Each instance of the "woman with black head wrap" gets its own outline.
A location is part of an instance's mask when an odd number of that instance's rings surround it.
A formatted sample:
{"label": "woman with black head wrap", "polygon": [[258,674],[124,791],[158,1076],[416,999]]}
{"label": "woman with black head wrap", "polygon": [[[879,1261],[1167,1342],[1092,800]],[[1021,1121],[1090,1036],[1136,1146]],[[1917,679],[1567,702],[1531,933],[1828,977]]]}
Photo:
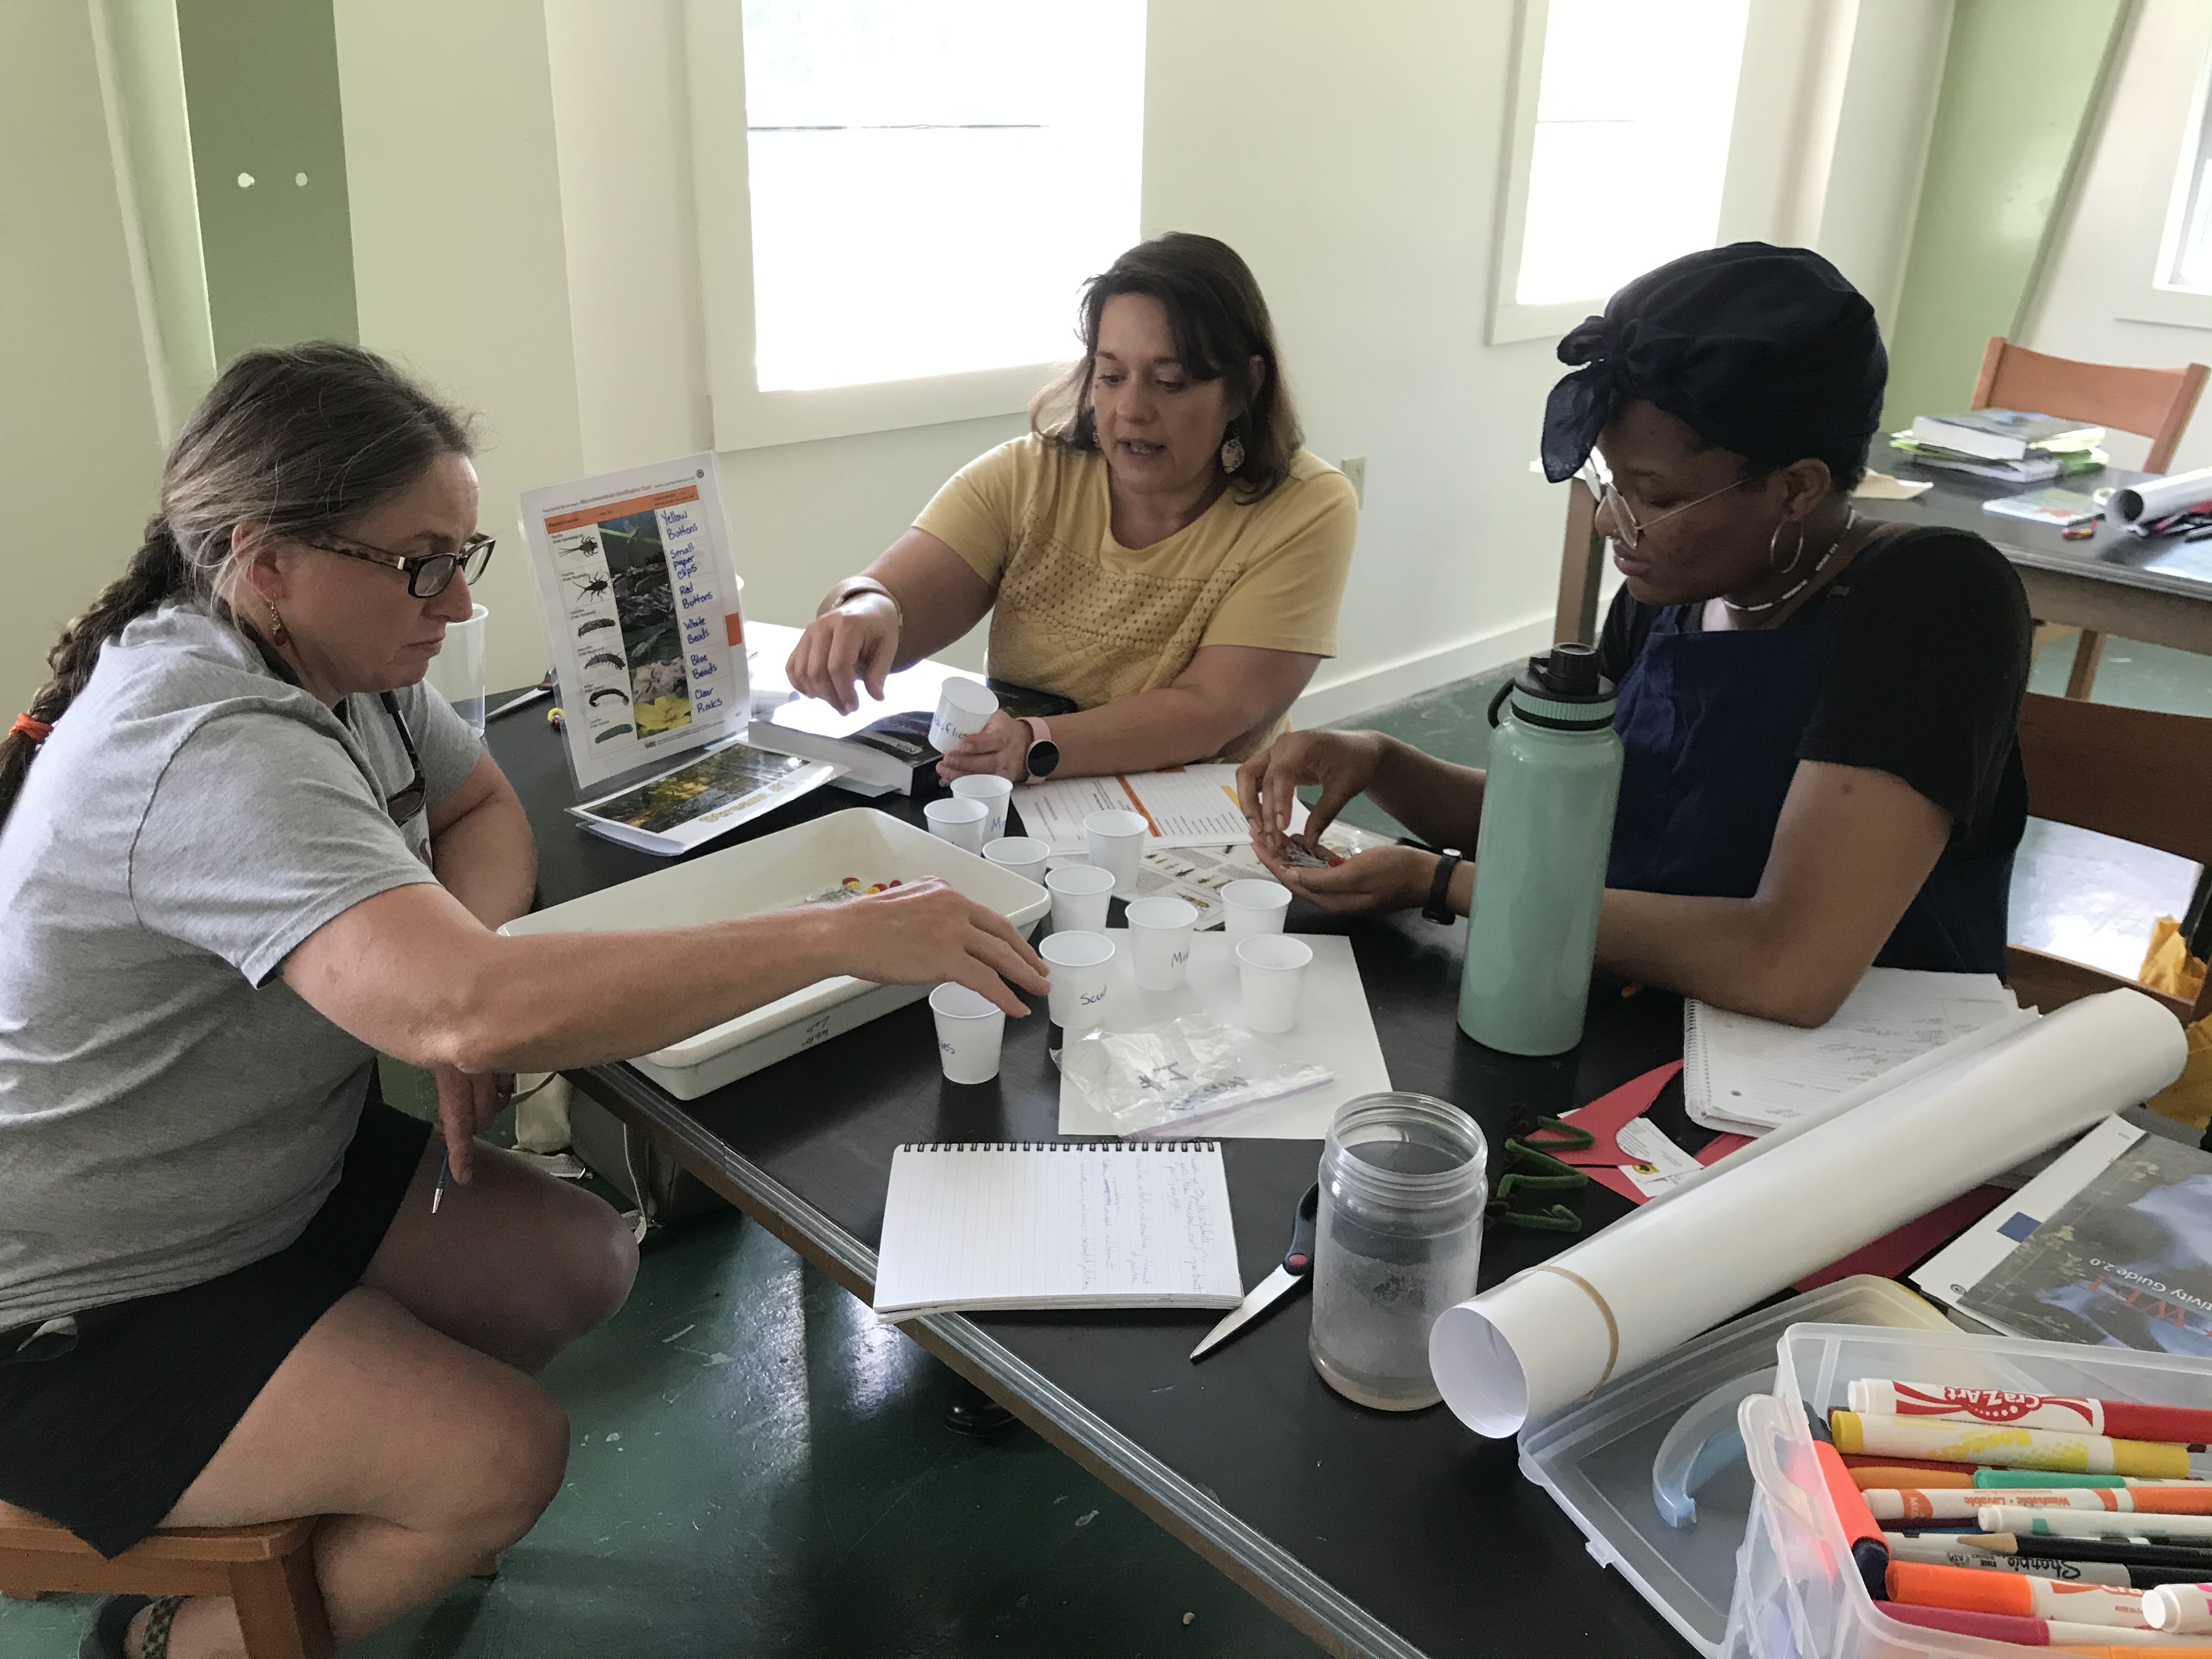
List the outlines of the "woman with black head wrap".
{"label": "woman with black head wrap", "polygon": [[[1870,307],[1828,262],[1808,251],[1742,242],[1680,258],[1631,283],[1559,344],[1561,361],[1577,366],[1551,392],[1541,443],[1547,476],[1559,483],[1586,466],[1625,585],[1608,611],[1599,647],[1602,673],[1620,686],[1616,725],[1626,750],[1597,951],[1602,968],[1729,1007],[1806,1024],[1825,1022],[1869,965],[2002,973],[2009,868],[2025,821],[2025,786],[2014,732],[2027,674],[2032,624],[2019,579],[1988,542],[1961,531],[1881,525],[1850,506],[1880,416],[1887,360]],[[1328,869],[1296,869],[1285,858],[1290,797],[1299,783],[1322,788],[1304,836],[1310,842],[1352,795],[1364,792],[1432,845],[1469,847],[1480,817],[1483,774],[1437,761],[1377,732],[1294,733],[1244,767],[1239,781],[1262,856],[1285,883],[1327,909],[1468,906],[1473,872],[1411,848],[1381,848]]]}

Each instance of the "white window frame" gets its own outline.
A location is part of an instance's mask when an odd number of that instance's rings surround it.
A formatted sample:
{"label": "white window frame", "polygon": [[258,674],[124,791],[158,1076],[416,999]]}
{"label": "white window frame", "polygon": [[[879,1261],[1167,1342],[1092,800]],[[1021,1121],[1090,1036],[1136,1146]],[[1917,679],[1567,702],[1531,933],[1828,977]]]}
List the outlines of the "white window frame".
{"label": "white window frame", "polygon": [[714,445],[718,451],[739,450],[1020,413],[1067,360],[917,379],[826,388],[763,392],[757,380],[742,7],[738,0],[689,0],[686,9],[693,166]]}
{"label": "white window frame", "polygon": [[2197,46],[2199,64],[2191,100],[2174,161],[2152,270],[2143,295],[2121,319],[2203,329],[2212,328],[2212,288],[2185,288],[2169,280],[2179,254],[2198,166],[2212,146],[2207,122],[2212,120],[2212,29],[2199,21]]}
{"label": "white window frame", "polygon": [[[1549,0],[1517,0],[1515,31],[1510,55],[1512,75],[1498,208],[1487,343],[1493,345],[1558,337],[1602,307],[1607,294],[1546,304],[1522,304],[1516,298],[1524,245],[1528,189],[1549,14]],[[1716,246],[1737,239],[1751,175],[1761,164],[1756,154],[1766,135],[1747,131],[1750,104],[1747,95],[1760,21],[1756,0],[1747,33],[1716,234]]]}

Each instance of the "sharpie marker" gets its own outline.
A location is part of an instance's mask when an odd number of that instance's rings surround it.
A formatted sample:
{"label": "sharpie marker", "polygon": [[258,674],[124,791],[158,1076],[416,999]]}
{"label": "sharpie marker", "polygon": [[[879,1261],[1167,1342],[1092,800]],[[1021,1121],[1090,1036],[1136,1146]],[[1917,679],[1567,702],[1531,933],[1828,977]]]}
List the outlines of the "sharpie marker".
{"label": "sharpie marker", "polygon": [[1931,1458],[1988,1466],[2179,1479],[2194,1473],[2190,1455],[2181,1445],[2051,1431],[1863,1414],[1838,1409],[1831,1413],[1831,1432],[1839,1452]]}
{"label": "sharpie marker", "polygon": [[2212,1582],[2185,1585],[2170,1585],[2153,1589],[2145,1595],[2145,1613],[2152,1628],[2168,1633],[2188,1635],[2212,1634]]}
{"label": "sharpie marker", "polygon": [[2212,1516],[2212,1486],[2197,1485],[2127,1489],[2069,1487],[2046,1489],[1874,1489],[1863,1492],[1870,1514],[1878,1521],[1946,1522],[1974,1518],[1986,1508],[2008,1506],[2125,1514]]}
{"label": "sharpie marker", "polygon": [[1983,1531],[2039,1538],[2045,1536],[2115,1538],[2136,1538],[2188,1544],[2201,1549],[2212,1546],[2212,1516],[2102,1513],[1997,1506],[1981,1510],[1978,1518]]}
{"label": "sharpie marker", "polygon": [[1893,1560],[1887,1570],[1888,1598],[1893,1602],[2130,1629],[2149,1629],[2142,1602],[2145,1591],[2080,1583],[2062,1583],[2017,1574],[1990,1575],[1946,1565]]}
{"label": "sharpie marker", "polygon": [[[2026,1469],[1981,1468],[1975,1471],[1971,1485],[1984,1489],[2081,1487],[2104,1488],[2161,1486],[2192,1488],[2212,1492],[2212,1482],[2192,1480],[2168,1480]],[[1897,1486],[1951,1486],[1948,1480],[1940,1481],[1897,1482]]]}
{"label": "sharpie marker", "polygon": [[[2204,1574],[2204,1567],[2147,1565],[2103,1560],[2078,1560],[2034,1551],[1999,1553],[1990,1548],[1984,1538],[1919,1533],[1886,1533],[1883,1539],[1893,1559],[1980,1571],[2009,1571],[2062,1582],[2103,1584],[2145,1591],[2160,1587],[2197,1583]],[[2078,1540],[2049,1540],[2057,1546]]]}
{"label": "sharpie marker", "polygon": [[1863,1491],[1876,1489],[1966,1489],[1976,1486],[1974,1466],[1929,1460],[1887,1460],[1859,1455],[1843,1457],[1854,1481]]}
{"label": "sharpie marker", "polygon": [[2103,1401],[2094,1398],[1972,1389],[1923,1382],[1866,1379],[1850,1383],[1847,1400],[1853,1412],[1868,1414],[2064,1431],[2124,1438],[2204,1446],[2212,1443],[2212,1410]]}
{"label": "sharpie marker", "polygon": [[1931,1534],[1981,1549],[2079,1561],[2116,1562],[2132,1566],[2186,1570],[2193,1579],[2212,1580],[2212,1548],[2111,1538],[2033,1536],[2023,1540],[2015,1534]]}
{"label": "sharpie marker", "polygon": [[1892,1601],[1882,1604],[1880,1612],[1905,1625],[2035,1647],[2046,1647],[2106,1659],[2134,1659],[2148,1649],[2174,1659],[2212,1659],[2212,1647],[2187,1636],[2169,1637],[2147,1628],[2137,1630],[1959,1609],[1924,1607]]}

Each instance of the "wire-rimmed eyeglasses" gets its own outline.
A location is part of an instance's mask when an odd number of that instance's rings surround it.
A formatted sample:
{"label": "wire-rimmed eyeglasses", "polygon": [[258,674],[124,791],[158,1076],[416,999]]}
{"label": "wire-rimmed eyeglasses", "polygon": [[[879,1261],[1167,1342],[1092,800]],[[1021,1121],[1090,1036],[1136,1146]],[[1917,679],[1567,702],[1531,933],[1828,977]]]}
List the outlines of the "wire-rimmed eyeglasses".
{"label": "wire-rimmed eyeglasses", "polygon": [[1766,476],[1764,472],[1748,475],[1695,500],[1662,513],[1640,525],[1629,509],[1626,500],[1594,453],[1577,475],[1596,498],[1600,507],[1609,514],[1613,528],[1611,538],[1629,552],[1636,550],[1644,534],[1656,526]]}
{"label": "wire-rimmed eyeglasses", "polygon": [[467,538],[458,552],[407,556],[357,541],[349,548],[301,539],[301,544],[319,550],[380,565],[404,574],[410,596],[428,599],[442,593],[459,573],[472,584],[482,577],[495,544],[495,538],[478,533]]}

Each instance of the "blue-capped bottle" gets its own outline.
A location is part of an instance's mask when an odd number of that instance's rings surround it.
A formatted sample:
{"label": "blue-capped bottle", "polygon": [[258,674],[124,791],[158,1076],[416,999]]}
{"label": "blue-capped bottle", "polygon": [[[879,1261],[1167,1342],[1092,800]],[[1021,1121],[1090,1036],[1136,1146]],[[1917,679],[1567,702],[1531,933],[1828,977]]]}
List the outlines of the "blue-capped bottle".
{"label": "blue-capped bottle", "polygon": [[1467,1035],[1490,1048],[1522,1055],[1551,1055],[1575,1047],[1582,1036],[1622,763],[1622,745],[1613,728],[1616,687],[1601,678],[1594,647],[1567,642],[1536,657],[1492,700],[1488,716],[1494,729],[1480,817],[1458,1020]]}

